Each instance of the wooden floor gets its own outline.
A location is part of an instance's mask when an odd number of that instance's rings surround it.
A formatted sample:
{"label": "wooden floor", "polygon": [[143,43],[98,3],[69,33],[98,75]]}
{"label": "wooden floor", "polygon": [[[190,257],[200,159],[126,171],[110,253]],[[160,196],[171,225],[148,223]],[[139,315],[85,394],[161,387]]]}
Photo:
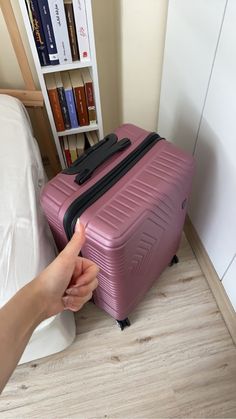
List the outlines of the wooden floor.
{"label": "wooden floor", "polygon": [[205,280],[184,236],[179,254],[181,263],[166,270],[131,316],[132,326],[121,332],[111,318],[90,303],[77,315],[78,335],[73,345],[62,353],[18,367],[0,398],[0,418],[12,418],[130,418],[236,418],[236,349]]}

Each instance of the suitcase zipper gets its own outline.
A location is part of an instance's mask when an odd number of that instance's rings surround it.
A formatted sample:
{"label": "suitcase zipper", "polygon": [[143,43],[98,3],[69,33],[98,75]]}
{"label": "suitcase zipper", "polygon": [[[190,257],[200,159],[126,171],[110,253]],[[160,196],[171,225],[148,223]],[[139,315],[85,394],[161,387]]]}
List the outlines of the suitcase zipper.
{"label": "suitcase zipper", "polygon": [[151,133],[143,140],[144,141],[135,148],[130,154],[94,185],[76,199],[68,208],[64,216],[63,224],[68,240],[72,237],[76,221],[79,216],[91,205],[98,199],[107,191],[120,179],[143,157],[157,142],[164,139],[160,137],[157,133]]}

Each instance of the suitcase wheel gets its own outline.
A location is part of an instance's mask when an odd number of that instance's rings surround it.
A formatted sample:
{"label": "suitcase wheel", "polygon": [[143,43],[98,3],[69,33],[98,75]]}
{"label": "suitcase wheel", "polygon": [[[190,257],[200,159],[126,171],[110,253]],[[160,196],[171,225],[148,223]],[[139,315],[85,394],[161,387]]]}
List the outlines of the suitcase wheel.
{"label": "suitcase wheel", "polygon": [[173,265],[178,263],[179,261],[179,257],[178,259],[177,255],[174,255],[169,265],[170,267],[173,266]]}
{"label": "suitcase wheel", "polygon": [[122,330],[126,327],[130,326],[130,322],[128,318],[123,319],[125,320],[116,320],[117,323],[121,330]]}

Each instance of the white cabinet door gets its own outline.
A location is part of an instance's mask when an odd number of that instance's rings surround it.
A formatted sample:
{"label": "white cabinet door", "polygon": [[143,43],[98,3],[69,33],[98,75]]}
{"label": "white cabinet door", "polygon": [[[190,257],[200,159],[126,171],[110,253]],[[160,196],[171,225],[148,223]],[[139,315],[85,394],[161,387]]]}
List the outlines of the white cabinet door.
{"label": "white cabinet door", "polygon": [[229,0],[227,6],[213,70],[210,83],[195,153],[197,167],[190,207],[190,217],[207,251],[220,278],[222,277],[233,258],[236,252],[236,0]]}
{"label": "white cabinet door", "polygon": [[159,112],[158,129],[159,134],[171,140],[186,150],[192,152],[194,148],[207,89],[210,76],[226,3],[226,0],[169,0],[165,47]]}
{"label": "white cabinet door", "polygon": [[236,312],[236,256],[233,261],[225,275],[222,282],[228,296]]}

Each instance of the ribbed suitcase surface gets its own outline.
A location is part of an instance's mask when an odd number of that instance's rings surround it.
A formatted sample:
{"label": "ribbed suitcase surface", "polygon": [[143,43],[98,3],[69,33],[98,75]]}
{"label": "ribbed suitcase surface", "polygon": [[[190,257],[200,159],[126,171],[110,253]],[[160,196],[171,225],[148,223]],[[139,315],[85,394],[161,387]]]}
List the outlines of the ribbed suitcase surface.
{"label": "ribbed suitcase surface", "polygon": [[[166,140],[161,139],[154,144],[146,154],[103,194],[80,215],[80,219],[86,228],[86,241],[82,251],[83,256],[96,262],[100,268],[99,277],[99,285],[94,294],[94,302],[118,320],[124,320],[169,263],[177,251],[181,236],[192,179],[194,164],[192,156],[188,155]],[[75,181],[75,176],[62,173],[58,175],[45,186],[41,199],[42,205],[59,249],[63,248],[68,241],[70,226],[66,220],[72,223],[69,212],[76,219],[76,204],[79,198],[91,190],[96,189],[98,182],[104,179],[136,149],[150,133],[131,124],[126,124],[115,130],[119,140],[127,137],[132,141],[130,146],[112,157],[96,170],[90,179],[80,186]]]}

